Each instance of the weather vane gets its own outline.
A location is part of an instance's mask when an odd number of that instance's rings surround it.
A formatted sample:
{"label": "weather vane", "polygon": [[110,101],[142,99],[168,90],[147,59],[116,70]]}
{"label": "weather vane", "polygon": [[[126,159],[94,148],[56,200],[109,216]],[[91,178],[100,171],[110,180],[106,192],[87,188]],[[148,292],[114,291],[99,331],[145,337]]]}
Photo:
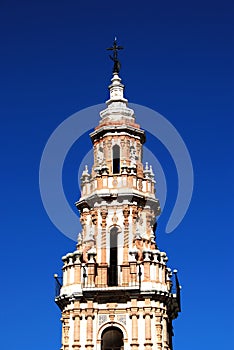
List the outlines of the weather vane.
{"label": "weather vane", "polygon": [[118,46],[117,43],[117,39],[115,36],[114,42],[112,47],[106,49],[109,50],[113,51],[113,56],[109,55],[109,56],[114,63],[113,69],[113,73],[119,73],[121,66],[120,62],[118,58],[118,51],[123,49],[123,47],[122,46]]}

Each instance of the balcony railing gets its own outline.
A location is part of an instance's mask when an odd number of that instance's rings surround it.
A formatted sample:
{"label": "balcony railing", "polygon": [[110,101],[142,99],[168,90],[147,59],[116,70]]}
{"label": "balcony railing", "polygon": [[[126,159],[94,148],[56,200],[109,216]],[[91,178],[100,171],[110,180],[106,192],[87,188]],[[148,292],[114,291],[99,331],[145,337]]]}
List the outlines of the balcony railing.
{"label": "balcony railing", "polygon": [[57,274],[54,275],[55,281],[55,297],[59,296],[60,295],[60,291],[63,283],[63,278],[58,276]]}
{"label": "balcony railing", "polygon": [[181,292],[181,286],[180,286],[177,274],[177,270],[176,272],[174,272],[171,279],[172,283],[172,286],[170,292],[175,295],[176,295],[177,304],[178,304],[179,311],[181,311],[181,300],[180,296]]}
{"label": "balcony railing", "polygon": [[[78,284],[80,289],[89,292],[96,291],[98,290],[103,292],[113,290],[140,290],[144,289],[144,279],[142,275],[144,269],[142,265],[137,263],[131,263],[124,265],[96,265],[92,264],[92,269],[90,266],[82,264],[80,274],[80,281],[76,283]],[[180,286],[176,270],[174,270],[170,280],[171,282],[171,287],[169,288],[169,292],[174,301],[176,306],[177,312],[181,310],[180,293],[181,286]],[[55,281],[55,297],[59,297],[61,289],[63,285],[63,278],[57,276],[59,275],[54,275]],[[70,284],[69,283],[64,286],[69,288]],[[158,293],[158,290],[156,286],[155,292]],[[152,284],[152,291],[154,290],[154,286]],[[162,290],[162,293],[165,293],[165,290]],[[75,283],[73,281],[72,285]]]}
{"label": "balcony railing", "polygon": [[141,269],[140,265],[135,264],[133,265],[121,265],[101,266],[97,266],[95,270],[95,275],[91,279],[88,273],[88,268],[85,266],[83,266],[83,282],[82,284],[83,288],[98,288],[119,287],[123,288],[134,287],[140,287],[141,281]]}

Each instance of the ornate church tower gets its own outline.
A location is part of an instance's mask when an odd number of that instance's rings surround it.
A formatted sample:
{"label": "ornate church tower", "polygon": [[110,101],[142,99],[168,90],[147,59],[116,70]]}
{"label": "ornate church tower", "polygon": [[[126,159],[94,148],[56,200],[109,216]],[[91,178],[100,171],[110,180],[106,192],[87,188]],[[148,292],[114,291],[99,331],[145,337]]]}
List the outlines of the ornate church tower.
{"label": "ornate church tower", "polygon": [[78,236],[76,250],[63,257],[63,278],[61,284],[56,274],[55,276],[58,286],[55,300],[62,313],[62,350],[172,350],[172,322],[177,316],[180,309],[179,287],[176,272],[167,267],[167,254],[158,249],[156,242],[156,218],[160,213],[159,202],[155,195],[155,182],[152,167],[147,164],[143,168],[142,159],[142,148],[145,141],[145,133],[135,121],[134,111],[128,107],[124,94],[124,87],[119,76],[119,62],[117,56],[118,47],[115,40],[113,50],[114,69],[110,87],[110,99],[106,102],[107,108],[100,112],[100,123],[90,135],[93,145],[94,162],[90,174],[86,166],[81,178],[82,194],[76,205],[80,213],[82,231]]}

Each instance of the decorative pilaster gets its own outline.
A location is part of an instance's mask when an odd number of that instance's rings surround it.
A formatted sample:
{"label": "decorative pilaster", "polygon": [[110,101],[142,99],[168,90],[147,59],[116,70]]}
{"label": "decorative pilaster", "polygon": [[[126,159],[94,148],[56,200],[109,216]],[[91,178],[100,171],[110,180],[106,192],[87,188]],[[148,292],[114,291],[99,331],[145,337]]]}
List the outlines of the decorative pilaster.
{"label": "decorative pilaster", "polygon": [[143,260],[144,267],[144,277],[143,282],[147,282],[151,281],[150,276],[150,267],[151,263],[149,255],[150,255],[150,251],[147,249],[146,249],[142,252],[144,252],[144,262]]}
{"label": "decorative pilaster", "polygon": [[64,264],[62,268],[63,272],[63,286],[66,286],[68,284],[67,281],[67,258],[68,257],[64,256],[63,255],[62,260]]}
{"label": "decorative pilaster", "polygon": [[90,287],[94,287],[95,285],[96,268],[96,264],[94,258],[96,255],[96,251],[93,249],[91,249],[88,253],[88,262],[87,267],[88,265],[88,286]]}
{"label": "decorative pilaster", "polygon": [[155,322],[156,333],[157,349],[160,350],[162,350],[162,318],[161,314],[156,312],[156,317],[155,315],[156,323]]}
{"label": "decorative pilaster", "polygon": [[106,264],[106,220],[108,212],[108,210],[104,208],[101,209],[102,224],[101,222],[102,228],[101,246],[101,262],[102,264]]}
{"label": "decorative pilaster", "polygon": [[62,338],[63,350],[67,350],[69,346],[69,312],[65,311],[63,314],[62,319]]}
{"label": "decorative pilaster", "polygon": [[168,331],[168,318],[166,314],[163,315],[163,321],[162,319],[163,323],[163,346],[165,350],[170,350],[169,346]]}
{"label": "decorative pilaster", "polygon": [[154,258],[155,270],[155,277],[156,283],[159,283],[159,255],[160,257],[159,252],[158,250],[154,250],[153,253]]}
{"label": "decorative pilaster", "polygon": [[151,350],[153,345],[151,335],[151,312],[151,308],[145,308],[145,316],[144,314],[145,322],[145,340],[144,347],[145,345],[145,350]]}
{"label": "decorative pilaster", "polygon": [[78,284],[81,284],[81,263],[80,258],[82,254],[81,252],[76,251],[74,254],[74,282]]}
{"label": "decorative pilaster", "polygon": [[124,235],[123,254],[123,259],[122,272],[123,276],[122,283],[123,286],[127,286],[129,283],[129,255],[128,251],[129,243],[129,218],[130,210],[128,206],[126,206],[123,208],[124,226]]}
{"label": "decorative pilaster", "polygon": [[[130,261],[129,264],[130,280],[130,286],[136,286],[137,284],[137,272],[138,274],[137,267],[137,262],[135,258],[135,261]],[[131,252],[132,255],[136,255],[136,252]]]}
{"label": "decorative pilaster", "polygon": [[128,206],[125,206],[123,210],[124,224],[124,248],[123,263],[129,262],[128,261],[128,256],[129,238],[129,220],[130,210]]}
{"label": "decorative pilaster", "polygon": [[96,242],[98,231],[98,224],[97,226],[98,220],[98,214],[97,210],[92,210],[91,213],[92,224],[94,225],[94,241]]}
{"label": "decorative pilaster", "polygon": [[138,312],[137,301],[136,299],[133,299],[131,303],[132,305],[131,309],[130,310],[130,317],[132,320],[132,341],[130,345],[132,350],[136,350],[139,348],[138,335],[138,320],[139,316]]}
{"label": "decorative pilaster", "polygon": [[87,303],[87,307],[85,315],[87,324],[86,331],[86,344],[85,346],[87,350],[92,350],[94,346],[93,341],[93,317],[94,319],[93,310],[93,303],[92,301],[88,301]]}
{"label": "decorative pilaster", "polygon": [[133,205],[132,208],[132,225],[133,241],[134,241],[136,237],[136,225],[138,214],[138,210],[136,205]]}
{"label": "decorative pilaster", "polygon": [[74,342],[72,346],[74,350],[79,350],[81,346],[80,341],[80,319],[82,318],[80,308],[80,302],[78,301],[74,303],[73,321],[74,323]]}

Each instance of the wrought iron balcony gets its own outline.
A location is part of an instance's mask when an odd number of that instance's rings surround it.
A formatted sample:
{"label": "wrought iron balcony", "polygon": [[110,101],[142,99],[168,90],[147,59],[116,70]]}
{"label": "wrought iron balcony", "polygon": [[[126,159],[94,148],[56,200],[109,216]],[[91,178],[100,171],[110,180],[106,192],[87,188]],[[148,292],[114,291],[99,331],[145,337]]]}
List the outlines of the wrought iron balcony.
{"label": "wrought iron balcony", "polygon": [[60,291],[63,283],[63,278],[58,276],[57,274],[54,274],[55,284],[55,297],[56,297],[60,295]]}
{"label": "wrought iron balcony", "polygon": [[180,294],[181,286],[180,286],[177,274],[177,270],[174,270],[174,280],[173,282],[172,293],[175,293],[176,294],[176,298],[179,310],[180,313],[181,310],[181,301]]}
{"label": "wrought iron balcony", "polygon": [[145,282],[142,273],[144,274],[144,268],[143,264],[129,262],[128,264],[116,265],[98,265],[98,264],[90,266],[85,264],[80,265],[80,278],[79,282],[63,285],[63,279],[57,275],[54,275],[55,281],[55,296],[58,301],[55,301],[59,304],[61,288],[64,287],[64,291],[63,298],[69,297],[70,293],[77,292],[77,286],[80,294],[93,296],[93,293],[109,300],[108,298],[116,298],[117,301],[125,295],[129,295],[129,293],[136,293],[136,294],[149,292],[154,294],[155,293],[160,300],[164,300],[170,298],[170,306],[173,310],[174,314],[178,314],[181,310],[180,293],[181,287],[179,283],[176,270],[174,270],[170,277],[170,287],[165,290],[165,285],[161,282],[156,283],[152,280],[152,286],[150,281]]}
{"label": "wrought iron balcony", "polygon": [[141,266],[137,264],[131,265],[123,265],[97,266],[95,270],[95,275],[93,278],[89,278],[88,271],[88,267],[83,266],[83,282],[82,284],[83,288],[100,289],[114,287],[125,288],[130,288],[135,287],[140,288],[141,280]]}

